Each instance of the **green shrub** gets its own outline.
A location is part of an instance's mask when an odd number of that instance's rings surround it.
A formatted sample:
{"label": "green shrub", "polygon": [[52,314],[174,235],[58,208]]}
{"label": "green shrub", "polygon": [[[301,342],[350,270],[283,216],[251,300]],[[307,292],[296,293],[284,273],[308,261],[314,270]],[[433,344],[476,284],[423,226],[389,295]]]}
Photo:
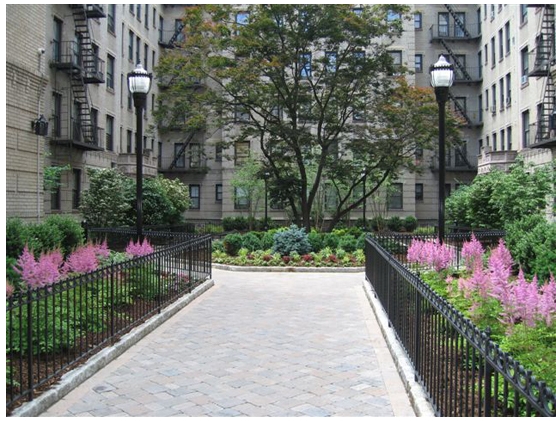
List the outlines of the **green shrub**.
{"label": "green shrub", "polygon": [[324,248],[324,235],[314,230],[312,230],[308,235],[308,240],[311,246],[312,250],[316,253],[320,252],[321,249]]}
{"label": "green shrub", "polygon": [[264,232],[261,238],[261,242],[260,246],[262,250],[268,250],[272,248],[274,244],[274,234],[270,232]]}
{"label": "green shrub", "polygon": [[229,234],[225,236],[223,242],[226,253],[231,256],[236,256],[242,247],[242,237],[240,234],[235,233]]}
{"label": "green shrub", "polygon": [[327,248],[334,249],[338,248],[340,240],[340,239],[339,235],[335,232],[331,232],[333,233],[328,233],[324,234],[323,243],[323,248]]}
{"label": "green shrub", "polygon": [[418,224],[417,218],[416,218],[413,216],[409,216],[405,218],[403,222],[404,227],[407,232],[412,232],[417,228]]}
{"label": "green shrub", "polygon": [[84,244],[84,231],[80,223],[70,216],[58,215],[51,215],[43,222],[47,225],[55,226],[59,230],[62,235],[62,240],[61,244],[63,253],[67,255],[78,246]]}
{"label": "green shrub", "polygon": [[61,247],[63,239],[62,234],[57,225],[41,224],[28,224],[28,236],[27,241],[29,249],[33,251],[34,255],[38,257],[41,253],[51,251]]}
{"label": "green shrub", "polygon": [[27,241],[28,237],[28,227],[21,219],[17,218],[8,218],[6,221],[6,255],[17,259],[21,254]]}
{"label": "green shrub", "polygon": [[397,216],[392,216],[394,217],[389,218],[387,222],[387,226],[389,230],[397,232],[400,232],[403,226],[403,222],[401,218]]}
{"label": "green shrub", "polygon": [[216,251],[225,252],[225,249],[224,244],[222,240],[213,240],[212,243],[212,251],[214,252]]}
{"label": "green shrub", "polygon": [[373,231],[380,231],[378,232],[385,230],[386,226],[386,219],[380,216],[375,217],[370,220],[370,225]]}
{"label": "green shrub", "polygon": [[350,253],[354,252],[357,248],[357,241],[356,237],[350,234],[348,234],[341,237],[339,243],[339,249],[343,249],[346,252]]}
{"label": "green shrub", "polygon": [[235,218],[231,217],[224,217],[222,220],[223,231],[231,231],[235,230]]}
{"label": "green shrub", "polygon": [[278,253],[283,256],[290,256],[293,251],[301,255],[311,252],[311,246],[308,240],[307,234],[303,228],[299,228],[295,225],[291,225],[289,229],[281,232],[277,232],[274,236],[274,241],[273,252]]}
{"label": "green shrub", "polygon": [[357,238],[356,249],[357,250],[365,250],[366,234],[367,233],[363,233]]}
{"label": "green shrub", "polygon": [[250,252],[261,249],[261,241],[257,235],[251,232],[244,235],[243,234],[242,241],[242,247],[247,249]]}

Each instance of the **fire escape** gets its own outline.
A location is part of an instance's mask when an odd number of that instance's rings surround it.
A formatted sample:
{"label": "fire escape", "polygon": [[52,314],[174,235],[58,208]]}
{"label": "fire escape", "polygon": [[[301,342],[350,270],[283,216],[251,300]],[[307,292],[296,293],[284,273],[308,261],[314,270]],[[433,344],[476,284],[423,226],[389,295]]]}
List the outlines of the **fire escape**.
{"label": "fire escape", "polygon": [[101,5],[71,5],[75,28],[75,40],[61,42],[60,49],[54,56],[50,66],[67,74],[70,79],[70,84],[73,101],[73,111],[68,113],[69,117],[63,121],[57,121],[58,127],[57,133],[53,133],[52,140],[57,143],[71,145],[86,150],[102,150],[98,127],[91,111],[91,103],[88,91],[88,84],[95,84],[104,83],[104,61],[100,59],[93,46],[89,23],[90,19],[107,17]]}
{"label": "fire escape", "polygon": [[538,5],[532,4],[527,7],[543,7],[543,12],[539,32],[536,40],[535,57],[533,68],[528,76],[540,77],[544,78],[543,83],[543,98],[539,108],[539,112],[537,116],[537,129],[534,143],[530,145],[533,148],[543,148],[556,146],[556,90],[554,82],[554,73],[551,73],[551,67],[556,66],[555,45],[555,13],[553,4],[548,4]]}

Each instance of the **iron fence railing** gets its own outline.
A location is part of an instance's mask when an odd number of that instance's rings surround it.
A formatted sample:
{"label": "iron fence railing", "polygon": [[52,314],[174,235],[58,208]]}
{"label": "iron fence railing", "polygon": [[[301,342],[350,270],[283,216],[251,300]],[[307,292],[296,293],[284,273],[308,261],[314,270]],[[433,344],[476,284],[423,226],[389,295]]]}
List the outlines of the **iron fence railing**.
{"label": "iron fence railing", "polygon": [[[366,243],[366,279],[370,284],[388,316],[389,323],[414,366],[416,380],[424,387],[437,416],[556,416],[556,399],[553,392],[544,383],[537,380],[533,374],[504,352],[489,338],[489,332],[480,331],[472,322],[445,300],[438,295],[413,272],[397,259],[403,255],[396,250],[395,256],[386,250],[403,241],[403,245],[409,236],[391,236],[381,239],[368,236]],[[460,236],[449,235],[445,243],[458,244]],[[494,234],[484,234],[483,240],[492,237],[489,241],[496,241]]]}
{"label": "iron fence railing", "polygon": [[118,338],[206,280],[211,278],[211,236],[198,236],[169,245],[150,254],[110,265],[89,273],[71,277],[51,286],[13,294],[7,298],[6,311],[6,404],[8,412],[24,401],[33,399],[37,392],[45,389],[54,382],[65,372],[73,368],[103,348],[116,342]]}

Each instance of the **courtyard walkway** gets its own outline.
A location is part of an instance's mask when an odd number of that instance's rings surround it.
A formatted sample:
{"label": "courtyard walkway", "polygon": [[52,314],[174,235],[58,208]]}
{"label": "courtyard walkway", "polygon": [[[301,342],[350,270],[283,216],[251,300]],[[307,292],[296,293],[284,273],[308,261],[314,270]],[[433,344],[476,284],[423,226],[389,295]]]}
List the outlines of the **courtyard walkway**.
{"label": "courtyard walkway", "polygon": [[40,416],[352,416],[416,416],[362,287],[363,273],[277,273],[233,272],[213,270],[215,286],[51,407]]}

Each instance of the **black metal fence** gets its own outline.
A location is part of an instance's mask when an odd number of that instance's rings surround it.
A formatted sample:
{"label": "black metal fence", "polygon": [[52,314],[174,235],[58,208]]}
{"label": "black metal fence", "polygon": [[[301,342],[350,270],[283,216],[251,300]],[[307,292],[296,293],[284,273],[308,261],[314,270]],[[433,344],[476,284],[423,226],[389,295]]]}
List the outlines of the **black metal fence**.
{"label": "black metal fence", "polygon": [[[389,320],[389,326],[393,328],[415,369],[416,379],[425,389],[438,416],[556,416],[556,399],[553,392],[543,383],[536,380],[532,373],[499,348],[489,337],[488,332],[483,332],[445,300],[439,296],[414,273],[397,259],[401,254],[399,249],[393,256],[381,244],[393,247],[391,241],[400,241],[399,235],[388,239],[367,237],[366,246],[366,277],[386,312]],[[448,237],[445,243],[456,244],[460,236]]]}
{"label": "black metal fence", "polygon": [[8,412],[25,400],[32,400],[36,393],[47,388],[62,374],[90,357],[104,347],[114,343],[124,334],[211,277],[211,236],[198,236],[167,246],[148,255],[107,266],[93,272],[69,278],[51,286],[12,295],[7,300],[6,325],[6,403]]}

